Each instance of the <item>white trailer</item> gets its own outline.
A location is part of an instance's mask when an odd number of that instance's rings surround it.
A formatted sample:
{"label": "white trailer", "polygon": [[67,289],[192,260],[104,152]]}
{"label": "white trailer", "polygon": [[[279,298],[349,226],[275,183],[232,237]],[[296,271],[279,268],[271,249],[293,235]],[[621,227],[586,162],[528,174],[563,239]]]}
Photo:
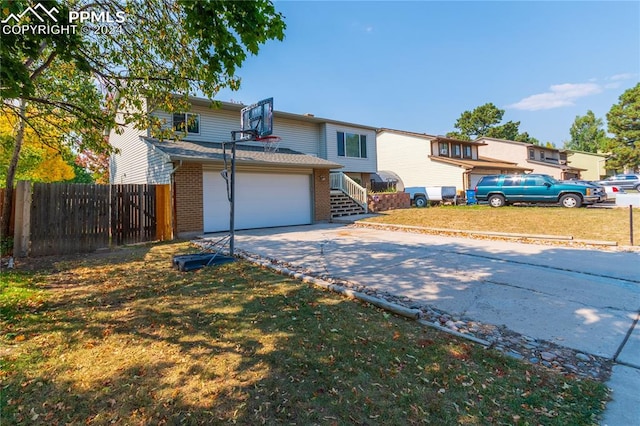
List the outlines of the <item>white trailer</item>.
{"label": "white trailer", "polygon": [[457,205],[457,191],[455,186],[431,186],[419,187],[406,187],[405,192],[410,194],[411,202],[417,207],[424,207],[432,203],[449,201]]}

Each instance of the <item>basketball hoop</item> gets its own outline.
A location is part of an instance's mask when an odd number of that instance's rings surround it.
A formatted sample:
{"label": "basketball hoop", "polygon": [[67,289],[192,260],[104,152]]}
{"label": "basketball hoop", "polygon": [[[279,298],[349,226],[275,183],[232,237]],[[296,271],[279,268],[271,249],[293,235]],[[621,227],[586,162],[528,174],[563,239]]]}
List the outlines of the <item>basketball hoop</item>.
{"label": "basketball hoop", "polygon": [[255,137],[255,141],[263,143],[265,152],[273,153],[277,151],[281,137],[273,135],[267,135],[269,136]]}

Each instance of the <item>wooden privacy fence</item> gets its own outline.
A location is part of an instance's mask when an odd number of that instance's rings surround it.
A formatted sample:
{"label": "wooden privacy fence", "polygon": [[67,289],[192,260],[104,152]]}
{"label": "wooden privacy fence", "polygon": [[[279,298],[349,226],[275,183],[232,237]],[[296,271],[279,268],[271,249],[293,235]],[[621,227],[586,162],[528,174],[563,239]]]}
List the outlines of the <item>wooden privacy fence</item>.
{"label": "wooden privacy fence", "polygon": [[19,182],[17,188],[16,207],[16,218],[14,242],[14,255],[19,256],[30,255],[35,256],[86,252],[110,246],[158,240],[172,239],[170,185],[120,185],[50,184]]}

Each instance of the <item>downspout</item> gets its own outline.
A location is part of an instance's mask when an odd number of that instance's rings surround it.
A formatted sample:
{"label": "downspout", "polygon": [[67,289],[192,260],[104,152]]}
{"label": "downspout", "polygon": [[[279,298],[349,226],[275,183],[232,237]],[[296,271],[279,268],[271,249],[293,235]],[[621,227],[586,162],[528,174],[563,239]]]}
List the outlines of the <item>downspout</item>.
{"label": "downspout", "polygon": [[472,169],[465,169],[465,170],[463,173],[463,191],[466,195],[466,190],[469,189],[473,189],[471,188],[470,187],[470,176]]}

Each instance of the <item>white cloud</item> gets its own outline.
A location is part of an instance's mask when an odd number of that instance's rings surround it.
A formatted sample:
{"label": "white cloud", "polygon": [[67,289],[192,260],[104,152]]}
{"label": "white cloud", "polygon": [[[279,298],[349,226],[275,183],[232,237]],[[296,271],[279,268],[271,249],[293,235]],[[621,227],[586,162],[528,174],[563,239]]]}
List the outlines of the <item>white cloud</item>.
{"label": "white cloud", "polygon": [[603,86],[607,89],[617,89],[623,86],[625,80],[630,80],[636,78],[637,74],[629,73],[623,73],[617,74],[606,78],[605,80],[610,82]]}
{"label": "white cloud", "polygon": [[532,111],[558,108],[573,105],[575,100],[584,97],[600,93],[604,90],[600,85],[593,83],[585,83],[577,84],[565,83],[567,84],[552,85],[548,92],[532,95],[523,99],[516,103],[506,106],[509,108]]}
{"label": "white cloud", "polygon": [[624,74],[619,74],[612,76],[608,78],[609,80],[618,81],[623,80],[627,80],[631,79],[635,77],[635,74],[629,73],[622,73]]}

